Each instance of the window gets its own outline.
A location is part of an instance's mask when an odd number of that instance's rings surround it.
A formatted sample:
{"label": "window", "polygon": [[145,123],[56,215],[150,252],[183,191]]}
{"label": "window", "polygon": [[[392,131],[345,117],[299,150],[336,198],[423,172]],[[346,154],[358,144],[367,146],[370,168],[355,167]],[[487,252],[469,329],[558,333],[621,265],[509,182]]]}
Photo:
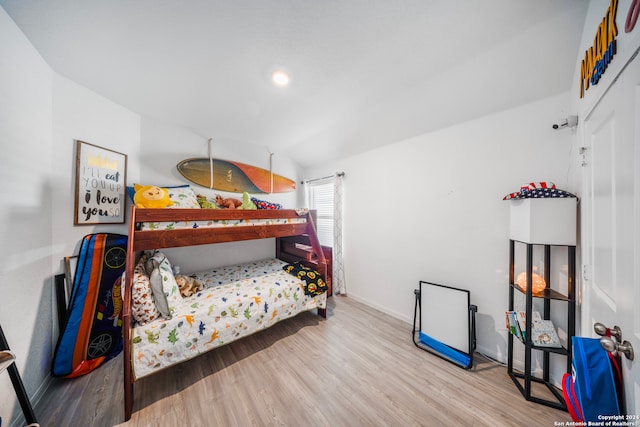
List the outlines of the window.
{"label": "window", "polygon": [[331,247],[333,247],[334,201],[334,186],[333,179],[308,182],[308,192],[309,208],[317,211],[317,221],[316,225],[318,237],[321,245]]}

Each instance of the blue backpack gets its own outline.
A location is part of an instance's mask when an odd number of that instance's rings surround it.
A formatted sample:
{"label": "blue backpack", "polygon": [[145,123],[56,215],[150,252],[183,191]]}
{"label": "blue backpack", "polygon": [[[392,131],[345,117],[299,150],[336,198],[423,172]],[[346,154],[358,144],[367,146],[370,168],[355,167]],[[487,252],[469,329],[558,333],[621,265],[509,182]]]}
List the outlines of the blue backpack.
{"label": "blue backpack", "polygon": [[598,338],[572,337],[572,374],[565,374],[562,383],[563,393],[567,407],[573,421],[589,422],[602,420],[602,416],[608,416],[621,415],[612,365],[609,354],[601,345]]}

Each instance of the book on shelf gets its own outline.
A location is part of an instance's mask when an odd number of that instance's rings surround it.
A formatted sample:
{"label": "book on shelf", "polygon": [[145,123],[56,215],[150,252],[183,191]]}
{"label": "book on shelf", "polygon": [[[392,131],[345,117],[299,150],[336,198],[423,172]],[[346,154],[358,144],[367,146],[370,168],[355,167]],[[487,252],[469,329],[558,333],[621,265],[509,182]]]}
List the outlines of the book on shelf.
{"label": "book on shelf", "polygon": [[[543,320],[539,312],[535,311],[532,314],[531,335],[532,333],[531,341],[534,346],[543,347],[554,347],[558,348],[562,347],[554,325],[551,320]],[[505,314],[507,328],[511,334],[515,335],[520,341],[524,343],[526,339],[526,311],[507,311]]]}
{"label": "book on shelf", "polygon": [[551,347],[558,348],[562,347],[558,336],[554,326],[551,320],[540,320],[542,321],[532,323],[532,343],[534,346],[545,347]]}
{"label": "book on shelf", "polygon": [[523,311],[517,311],[519,312],[514,312],[516,317],[517,323],[522,339],[523,343],[526,338],[526,313]]}
{"label": "book on shelf", "polygon": [[518,330],[517,322],[515,316],[515,312],[511,311],[506,311],[505,314],[505,321],[507,330],[513,335],[519,337]]}
{"label": "book on shelf", "polygon": [[[526,339],[526,311],[519,311],[515,313],[520,333],[522,337],[522,340]],[[532,314],[532,328],[533,330],[536,324],[542,321],[540,313],[535,310]]]}

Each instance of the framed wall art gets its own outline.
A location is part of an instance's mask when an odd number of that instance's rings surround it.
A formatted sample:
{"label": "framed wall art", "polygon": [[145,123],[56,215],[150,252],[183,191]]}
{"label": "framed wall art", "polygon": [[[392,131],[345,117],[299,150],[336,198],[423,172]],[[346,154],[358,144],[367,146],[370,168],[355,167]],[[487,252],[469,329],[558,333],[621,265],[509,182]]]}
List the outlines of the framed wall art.
{"label": "framed wall art", "polygon": [[125,195],[127,160],[127,155],[84,142],[76,140],[76,179],[74,217],[74,225],[115,224],[125,223]]}

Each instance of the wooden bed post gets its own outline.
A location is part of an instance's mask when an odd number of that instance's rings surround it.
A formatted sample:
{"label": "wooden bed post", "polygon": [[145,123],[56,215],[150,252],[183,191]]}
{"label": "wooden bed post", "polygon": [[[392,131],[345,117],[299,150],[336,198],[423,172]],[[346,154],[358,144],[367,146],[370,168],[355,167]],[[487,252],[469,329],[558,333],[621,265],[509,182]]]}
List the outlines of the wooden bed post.
{"label": "wooden bed post", "polygon": [[122,316],[123,332],[123,352],[124,374],[124,410],[125,422],[131,418],[133,405],[133,392],[134,387],[132,374],[131,333],[132,322],[131,321],[131,298],[132,292],[133,274],[136,258],[135,254],[133,237],[136,223],[135,218],[135,206],[131,206],[130,221],[127,248],[127,258],[125,280],[123,291],[123,312]]}

